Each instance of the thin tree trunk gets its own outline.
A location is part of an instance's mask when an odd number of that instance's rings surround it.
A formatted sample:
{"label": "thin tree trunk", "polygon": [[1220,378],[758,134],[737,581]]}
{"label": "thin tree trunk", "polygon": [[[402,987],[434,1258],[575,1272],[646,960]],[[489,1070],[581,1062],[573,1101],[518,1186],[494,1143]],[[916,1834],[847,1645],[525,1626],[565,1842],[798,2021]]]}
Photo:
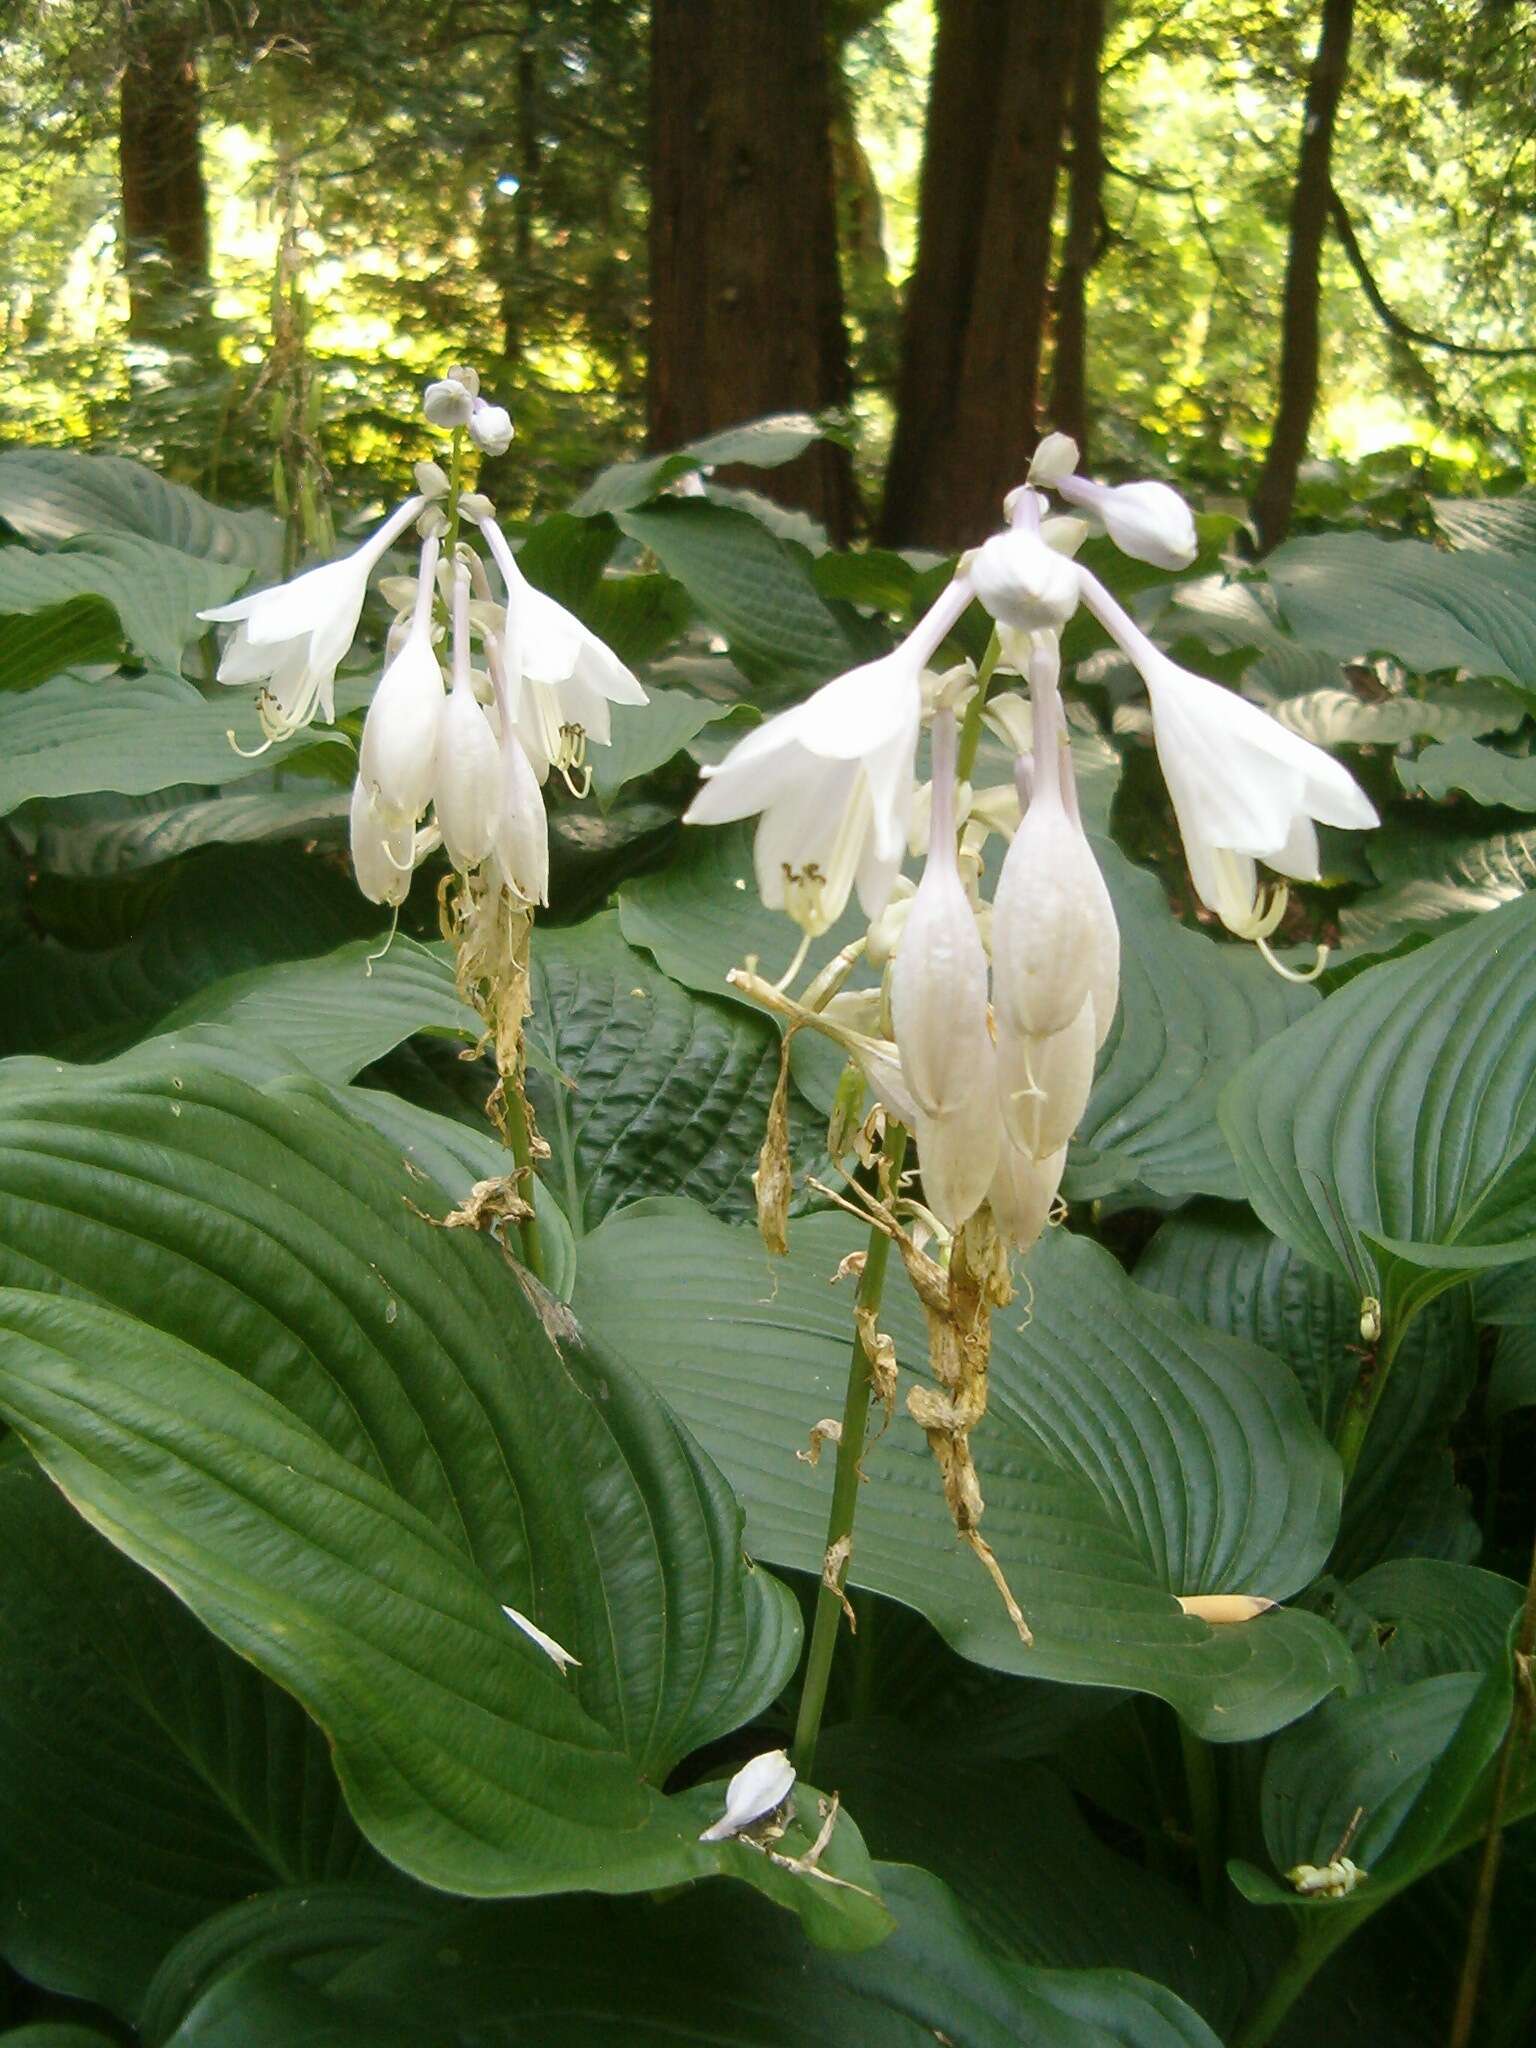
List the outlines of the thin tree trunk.
{"label": "thin tree trunk", "polygon": [[1073,437],[1086,458],[1090,429],[1087,389],[1087,279],[1102,252],[1104,237],[1102,191],[1104,176],[1100,66],[1105,29],[1104,0],[1080,0],[1068,122],[1071,149],[1067,183],[1067,216],[1054,293],[1055,320],[1051,383],[1046,413],[1050,426]]}
{"label": "thin tree trunk", "polygon": [[[849,387],[829,133],[829,50],[821,0],[653,0],[651,38],[651,325],[648,379],[648,442],[658,451],[757,416],[787,410],[818,411],[847,404]],[[856,511],[851,466],[843,449],[820,444],[781,469],[751,474],[754,485],[823,519],[835,538],[847,538]]]}
{"label": "thin tree trunk", "polygon": [[193,346],[203,318],[191,299],[208,288],[209,241],[206,192],[200,157],[200,96],[196,66],[198,25],[175,0],[122,0],[125,47],[119,94],[119,152],[124,266],[129,293],[129,333],[136,338]]}
{"label": "thin tree trunk", "polygon": [[1055,197],[1067,86],[1081,0],[940,0],[920,195],[920,251],[908,292],[896,429],[879,529],[887,542],[960,546],[976,541],[1000,521],[1002,497],[1021,479],[1039,432],[1036,415]]}
{"label": "thin tree trunk", "polygon": [[1290,521],[1299,469],[1305,454],[1318,391],[1320,350],[1320,257],[1329,219],[1332,149],[1337,113],[1346,80],[1355,0],[1324,0],[1320,38],[1307,85],[1299,160],[1291,210],[1289,248],[1284,293],[1278,403],[1271,437],[1250,509],[1262,554],[1283,540]]}

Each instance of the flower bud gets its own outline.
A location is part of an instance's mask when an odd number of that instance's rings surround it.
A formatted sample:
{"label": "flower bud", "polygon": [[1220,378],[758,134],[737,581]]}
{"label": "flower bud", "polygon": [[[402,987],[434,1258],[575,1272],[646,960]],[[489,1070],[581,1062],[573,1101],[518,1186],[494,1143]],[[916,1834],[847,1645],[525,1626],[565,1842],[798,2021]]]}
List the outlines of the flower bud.
{"label": "flower bud", "polygon": [[433,461],[423,460],[414,465],[413,474],[418,492],[430,501],[446,497],[450,487],[450,479],[440,465]]}
{"label": "flower bud", "polygon": [[1109,487],[1076,477],[1064,477],[1057,486],[1062,496],[1097,515],[1114,544],[1130,557],[1170,570],[1188,567],[1198,552],[1196,530],[1187,505],[1171,487],[1153,480]]}
{"label": "flower bud", "polygon": [[1058,487],[1061,480],[1075,472],[1079,459],[1079,448],[1072,436],[1054,431],[1041,441],[1030,464],[1028,480],[1031,484],[1045,488]]}
{"label": "flower bud", "polygon": [[423,398],[423,411],[430,424],[447,429],[455,429],[469,424],[474,409],[474,396],[457,377],[451,377],[431,383],[426,387]]}
{"label": "flower bud", "polygon": [[1032,1160],[1004,1138],[987,1198],[998,1230],[1016,1249],[1027,1252],[1038,1240],[1048,1222],[1066,1164],[1066,1148],[1039,1161]]}
{"label": "flower bud", "polygon": [[423,540],[439,540],[447,533],[449,524],[447,517],[440,505],[435,504],[427,506],[416,522],[416,531]]}
{"label": "flower bud", "polygon": [[466,519],[476,524],[494,515],[494,507],[490,499],[480,492],[463,492],[459,501],[461,514]]}
{"label": "flower bud", "polygon": [[459,364],[451,365],[446,374],[447,379],[462,386],[472,398],[478,397],[481,388],[479,373],[470,366]]}
{"label": "flower bud", "polygon": [[483,454],[495,457],[506,453],[514,436],[513,422],[508,411],[500,406],[482,404],[476,408],[469,422],[470,437]]}
{"label": "flower bud", "polygon": [[970,577],[976,596],[999,624],[1023,631],[1058,631],[1071,619],[1079,600],[1078,575],[1072,563],[1042,542],[1037,533],[1017,528],[992,537],[970,557]]}

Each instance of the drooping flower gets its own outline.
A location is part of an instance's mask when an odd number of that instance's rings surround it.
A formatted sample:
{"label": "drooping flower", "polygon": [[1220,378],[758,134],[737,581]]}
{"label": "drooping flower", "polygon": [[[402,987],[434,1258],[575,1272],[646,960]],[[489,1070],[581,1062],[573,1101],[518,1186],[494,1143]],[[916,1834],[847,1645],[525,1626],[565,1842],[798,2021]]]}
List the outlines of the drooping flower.
{"label": "drooping flower", "polygon": [[649,699],[639,682],[607,645],[575,616],[524,577],[496,520],[488,513],[475,515],[502,577],[506,594],[506,622],[501,651],[507,682],[509,708],[519,736],[541,782],[553,768],[568,774],[580,769],[588,742],[607,745],[611,735],[611,704],[644,705]]}
{"label": "drooping flower", "polygon": [[1019,1251],[1027,1251],[1038,1241],[1049,1219],[1066,1165],[1066,1147],[1042,1159],[1035,1160],[1005,1137],[1000,1148],[996,1170],[987,1199],[1000,1234]]}
{"label": "drooping flower", "polygon": [[1111,541],[1128,556],[1171,571],[1190,566],[1199,550],[1192,514],[1182,499],[1171,487],[1156,481],[1141,481],[1111,486],[1066,474],[1054,486],[1062,498],[1089,511],[1101,521]]}
{"label": "drooping flower", "polygon": [[359,774],[382,818],[414,821],[431,801],[436,775],[439,733],[445,700],[439,662],[432,643],[432,613],[439,542],[434,536],[423,545],[413,617],[405,640],[386,667],[368,710],[361,737]]}
{"label": "drooping flower", "polygon": [[784,1750],[776,1750],[755,1756],[731,1778],[726,1789],[725,1808],[721,1818],[700,1834],[700,1841],[713,1842],[732,1838],[756,1822],[776,1812],[788,1799],[794,1787],[796,1772]]}
{"label": "drooping flower", "polygon": [[451,861],[461,872],[474,868],[490,852],[499,821],[502,792],[502,763],[495,736],[474,691],[470,663],[469,573],[462,563],[455,568],[453,598],[453,684],[441,716],[434,795],[435,816]]}
{"label": "drooping flower", "polygon": [[360,775],[353,785],[349,821],[350,850],[358,888],[369,901],[397,908],[409,893],[414,863],[415,831],[414,818],[390,819],[377,810],[365,780]]}
{"label": "drooping flower", "polygon": [[1151,700],[1156,749],[1181,833],[1195,890],[1203,904],[1238,936],[1263,940],[1283,909],[1283,894],[1266,905],[1257,878],[1256,861],[1291,879],[1316,880],[1320,872],[1316,823],[1366,830],[1380,823],[1375,808],[1343,765],[1238,695],[1175,664],[1154,645],[1097,579],[1083,572],[1084,601],[1141,673]]}
{"label": "drooping flower", "polygon": [[321,715],[328,723],[334,719],[334,674],[355,637],[369,579],[380,557],[425,505],[420,495],[408,498],[359,549],[337,561],[306,571],[284,583],[198,614],[212,623],[235,623],[238,628],[225,648],[216,677],[228,685],[264,683],[258,709],[268,742],[286,739]]}
{"label": "drooping flower", "polygon": [[547,816],[539,781],[515,731],[504,721],[499,743],[501,783],[491,849],[505,885],[526,904],[545,904],[548,899],[549,854]]}
{"label": "drooping flower", "polygon": [[928,660],[964,610],[973,592],[963,574],[952,582],[911,634],[891,653],[831,680],[803,703],[773,717],[739,741],[723,761],[702,770],[704,786],[683,818],[686,824],[718,824],[762,814],[753,849],[759,892],[767,907],[785,910],[811,938],[825,932],[840,916],[854,887],[866,915],[877,918],[888,901],[905,849],[912,801],[914,764],[922,713],[921,675]]}

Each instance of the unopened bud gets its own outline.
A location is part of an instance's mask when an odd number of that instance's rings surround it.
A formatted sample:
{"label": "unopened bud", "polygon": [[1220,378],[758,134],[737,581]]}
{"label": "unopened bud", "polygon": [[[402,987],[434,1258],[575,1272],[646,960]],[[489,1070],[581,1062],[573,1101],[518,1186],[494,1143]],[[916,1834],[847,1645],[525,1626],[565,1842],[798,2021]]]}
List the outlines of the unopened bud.
{"label": "unopened bud", "polygon": [[424,460],[414,464],[413,474],[418,491],[429,500],[436,500],[446,496],[450,486],[449,477],[438,463]]}
{"label": "unopened bud", "polygon": [[469,424],[473,411],[473,394],[456,378],[451,377],[428,384],[423,397],[423,411],[430,424],[447,429],[455,429]]}
{"label": "unopened bud", "polygon": [[425,508],[416,522],[416,531],[423,540],[436,538],[441,539],[448,531],[448,519],[440,506],[433,504]]}
{"label": "unopened bud", "polygon": [[447,379],[462,386],[472,398],[477,397],[480,391],[480,380],[478,372],[470,366],[455,363],[446,373]]}
{"label": "unopened bud", "polygon": [[1066,434],[1054,431],[1041,441],[1030,464],[1029,483],[1046,488],[1054,487],[1076,470],[1079,459],[1079,449],[1074,439]]}
{"label": "unopened bud", "polygon": [[970,559],[970,576],[978,599],[1000,624],[1024,631],[1059,631],[1075,613],[1079,599],[1078,574],[1070,562],[1050,548],[1034,533],[1016,528],[990,538]]}
{"label": "unopened bud", "polygon": [[484,454],[495,457],[505,454],[513,439],[514,429],[510,414],[504,407],[486,404],[477,408],[469,423],[471,439]]}
{"label": "unopened bud", "polygon": [[478,492],[466,492],[461,495],[459,502],[462,515],[467,519],[477,524],[481,521],[494,516],[494,507],[488,497]]}
{"label": "unopened bud", "polygon": [[1115,545],[1130,557],[1167,569],[1182,569],[1194,561],[1199,547],[1192,516],[1181,497],[1167,485],[1152,480],[1110,487],[1081,478],[1067,477],[1057,486],[1063,496],[1098,516]]}

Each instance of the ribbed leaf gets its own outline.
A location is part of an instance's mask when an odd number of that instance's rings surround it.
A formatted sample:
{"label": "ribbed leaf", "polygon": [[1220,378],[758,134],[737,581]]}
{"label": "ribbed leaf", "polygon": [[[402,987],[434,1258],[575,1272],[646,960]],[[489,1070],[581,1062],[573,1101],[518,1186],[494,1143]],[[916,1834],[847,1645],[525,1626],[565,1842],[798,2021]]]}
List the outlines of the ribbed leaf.
{"label": "ribbed leaf", "polygon": [[1428,689],[1422,695],[1398,694],[1367,701],[1343,689],[1320,689],[1280,698],[1270,707],[1279,722],[1315,744],[1330,748],[1342,745],[1391,746],[1422,736],[1444,741],[1452,736],[1515,731],[1524,720],[1527,708],[1515,694],[1492,682],[1472,680]]}
{"label": "ribbed leaf", "polygon": [[68,543],[50,554],[35,554],[21,547],[0,548],[0,612],[37,612],[80,596],[99,596],[112,606],[131,645],[151,664],[178,674],[184,647],[207,629],[197,621],[198,610],[223,604],[239,590],[249,573],[244,567],[202,560],[156,541],[125,533],[98,533]]}
{"label": "ribbed leaf", "polygon": [[[1211,1205],[1197,1205],[1162,1225],[1136,1266],[1137,1282],[1177,1300],[1200,1321],[1265,1348],[1295,1373],[1319,1428],[1331,1437],[1363,1363],[1358,1292],[1346,1282],[1299,1256],[1244,1211]],[[1448,1434],[1472,1394],[1477,1372],[1477,1348],[1467,1302],[1447,1296],[1411,1326],[1348,1489],[1332,1568],[1348,1575],[1384,1557],[1419,1551],[1464,1560],[1475,1555],[1481,1540],[1465,1492],[1454,1484]]]}
{"label": "ribbed leaf", "polygon": [[1461,919],[1519,897],[1536,883],[1536,831],[1512,831],[1477,837],[1429,833],[1415,815],[1415,830],[1405,826],[1374,835],[1366,845],[1371,864],[1385,886],[1362,895],[1342,910],[1339,921],[1346,940],[1383,951],[1409,930]]}
{"label": "ribbed leaf", "polygon": [[1417,758],[1401,758],[1396,765],[1404,787],[1439,800],[1458,790],[1479,804],[1527,811],[1536,810],[1536,757],[1523,753],[1507,753],[1465,737],[1429,746]]}
{"label": "ribbed leaf", "polygon": [[604,512],[616,512],[647,503],[670,482],[707,466],[739,463],[772,468],[794,459],[824,434],[824,427],[810,414],[788,413],[770,416],[720,431],[685,445],[683,449],[643,460],[618,462],[601,472],[574,503],[573,512],[588,517]]}
{"label": "ribbed leaf", "polygon": [[225,795],[208,795],[194,788],[133,799],[102,793],[59,799],[12,818],[10,828],[42,869],[61,875],[101,880],[157,865],[203,847],[311,838],[339,845],[345,833],[349,793],[318,781],[300,781],[290,788],[246,789]]}
{"label": "ribbed leaf", "polygon": [[1522,1588],[1513,1580],[1469,1565],[1424,1558],[1386,1560],[1350,1583],[1345,1598],[1352,1615],[1365,1618],[1365,1627],[1337,1612],[1334,1617],[1352,1638],[1365,1686],[1372,1691],[1457,1672],[1484,1673],[1502,1658],[1509,1631],[1522,1602]]}
{"label": "ribbed leaf", "polygon": [[122,655],[123,633],[113,606],[103,597],[87,593],[36,609],[0,612],[0,691],[27,691],[65,669],[106,663],[115,665]]}
{"label": "ribbed leaf", "polygon": [[1518,1248],[1536,1231],[1536,898],[1521,898],[1397,961],[1362,974],[1268,1045],[1236,1076],[1223,1099],[1222,1118],[1253,1204],[1268,1225],[1307,1257],[1384,1301],[1397,1332],[1423,1300],[1477,1267],[1533,1255]]}
{"label": "ribbed leaf", "polygon": [[211,1913],[255,1891],[312,1879],[341,1878],[375,1866],[344,1808],[320,1731],[290,1698],[196,1624],[187,1609],[89,1529],[27,1459],[0,1461],[0,1948],[33,1981],[135,2017],[151,1975],[169,1948]]}
{"label": "ribbed leaf", "polygon": [[590,750],[594,786],[601,802],[607,800],[628,782],[641,778],[667,763],[710,724],[730,717],[734,729],[751,721],[751,709],[738,703],[712,701],[690,691],[649,686],[646,706],[614,706],[611,745]]}
{"label": "ribbed leaf", "polygon": [[[65,674],[19,696],[0,695],[0,816],[32,798],[64,797],[104,790],[140,795],[179,783],[226,784],[270,769],[287,755],[314,743],[314,735],[303,735],[254,758],[262,737],[253,692],[230,692],[208,700],[173,674],[153,671],[142,676],[86,682]],[[230,732],[247,752],[238,752],[229,739]]]}
{"label": "ribbed leaf", "polygon": [[[0,1407],[92,1522],[174,1588],[209,1626],[296,1696],[325,1728],[348,1801],[365,1833],[393,1859],[434,1884],[479,1893],[643,1887],[728,1868],[798,1899],[808,1887],[733,1842],[708,1849],[695,1839],[715,1796],[707,1787],[666,1803],[654,1791],[676,1759],[755,1713],[784,1681],[798,1631],[784,1590],[742,1566],[735,1508],[714,1470],[617,1358],[573,1345],[558,1356],[502,1253],[475,1233],[435,1229],[413,1213],[421,1192],[388,1146],[305,1088],[254,1090],[210,1069],[116,1077],[13,1096],[0,1135],[0,1274],[8,1283]],[[517,1605],[584,1661],[565,1677],[500,1612]],[[866,1940],[883,1924],[851,1905]],[[854,1894],[809,1902],[837,1915]]]}
{"label": "ribbed leaf", "polygon": [[[710,1000],[684,990],[623,941],[616,918],[608,914],[578,927],[540,930],[533,945],[534,1030],[548,1064],[529,1078],[540,1128],[554,1155],[543,1172],[578,1232],[592,1228],[613,1209],[651,1194],[684,1194],[733,1221],[753,1212],[751,1178],[779,1068],[779,1034],[773,1022],[731,1002]],[[791,1110],[803,1154],[813,1157],[824,1134],[824,1121],[795,1090]]]}
{"label": "ribbed leaf", "polygon": [[[316,1983],[278,1961],[215,1977],[172,2035],[151,2048],[243,2048],[256,2035],[321,2048],[400,2048],[506,2048],[536,2040],[541,2048],[666,2048],[707,2041],[717,2048],[931,2048],[935,2039],[966,2048],[1217,2048],[1215,2036],[1171,1991],[1121,1972],[1046,1973],[999,1961],[980,1946],[943,1886],[920,1870],[889,1864],[879,1874],[902,1919],[897,1933],[866,1957],[835,1957],[808,1951],[791,1924],[740,1889],[718,1887],[660,1905],[574,1901],[486,1909],[423,1908],[418,1931],[388,1940],[360,1938],[349,1965],[325,1957]],[[301,1924],[307,1896],[294,1894],[291,1916]]]}
{"label": "ribbed leaf", "polygon": [[[1132,1687],[1164,1697],[1206,1735],[1237,1740],[1282,1725],[1346,1677],[1343,1640],[1312,1617],[1286,1612],[1243,1627],[1213,1628],[1180,1612],[1171,1595],[1235,1590],[1283,1598],[1313,1577],[1334,1537],[1339,1466],[1309,1420],[1299,1389],[1275,1359],[1205,1328],[1127,1279],[1106,1252],[1057,1232],[1028,1261],[1029,1301],[994,1317],[990,1412],[972,1441],[987,1505],[985,1530],[1036,1633],[1026,1650],[974,1558],[957,1544],[926,1441],[903,1414],[867,1455],[850,1579],[921,1610],[961,1654],[1001,1669],[1068,1682]],[[797,1459],[815,1422],[837,1411],[847,1370],[851,1300],[827,1282],[864,1234],[842,1216],[809,1217],[792,1226],[790,1259],[770,1262],[753,1231],[726,1226],[679,1202],[649,1202],[611,1217],[584,1243],[574,1306],[583,1327],[617,1341],[717,1459],[747,1509],[749,1548],[770,1561],[819,1573],[831,1474]],[[921,1313],[903,1280],[893,1277],[882,1316],[905,1372],[921,1373],[928,1357]]]}
{"label": "ribbed leaf", "polygon": [[281,526],[265,511],[233,511],[213,505],[187,487],[164,480],[143,465],[126,458],[52,449],[11,449],[0,453],[0,518],[28,539],[53,544],[83,533],[126,533],[161,542],[187,555],[214,562],[239,564],[266,577],[281,573]]}

